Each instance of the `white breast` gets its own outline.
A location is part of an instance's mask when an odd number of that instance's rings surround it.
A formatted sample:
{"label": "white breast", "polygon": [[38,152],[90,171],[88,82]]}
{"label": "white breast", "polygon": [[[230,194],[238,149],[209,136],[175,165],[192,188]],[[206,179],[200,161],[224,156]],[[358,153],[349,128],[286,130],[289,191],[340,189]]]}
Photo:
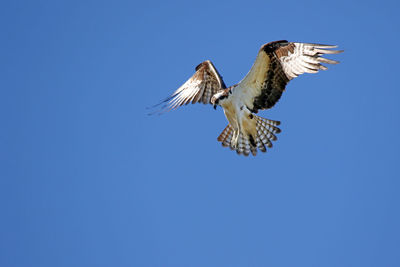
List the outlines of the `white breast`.
{"label": "white breast", "polygon": [[231,96],[233,104],[239,108],[245,105],[247,107],[251,109],[253,108],[253,104],[254,96],[253,92],[256,90],[250,86],[246,88],[242,88],[241,85],[238,85],[232,89],[232,94]]}

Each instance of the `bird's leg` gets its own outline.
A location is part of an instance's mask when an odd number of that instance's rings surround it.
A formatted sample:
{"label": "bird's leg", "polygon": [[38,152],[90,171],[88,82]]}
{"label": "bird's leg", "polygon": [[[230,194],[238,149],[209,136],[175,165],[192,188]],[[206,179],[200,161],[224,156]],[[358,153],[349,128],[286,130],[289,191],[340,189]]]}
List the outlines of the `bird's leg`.
{"label": "bird's leg", "polygon": [[[240,124],[241,118],[239,114],[236,120],[236,126],[237,126],[235,130],[234,129],[234,134],[231,141],[231,146],[233,149],[237,149],[238,147],[239,137],[242,130],[241,123]],[[243,109],[243,107],[241,107],[240,110],[241,112]]]}
{"label": "bird's leg", "polygon": [[237,129],[235,129],[234,134],[231,141],[231,147],[235,149],[238,148],[238,143],[241,130],[241,126],[238,122]]}
{"label": "bird's leg", "polygon": [[236,149],[238,145],[238,143],[239,131],[237,130],[235,130],[231,141],[231,147],[234,149]]}

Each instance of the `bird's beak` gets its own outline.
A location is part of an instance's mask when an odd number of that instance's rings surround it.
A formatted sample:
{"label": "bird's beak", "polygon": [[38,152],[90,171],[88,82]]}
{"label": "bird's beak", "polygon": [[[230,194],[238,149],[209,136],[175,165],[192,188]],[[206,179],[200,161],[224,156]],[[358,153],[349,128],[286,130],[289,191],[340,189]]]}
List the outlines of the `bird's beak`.
{"label": "bird's beak", "polygon": [[215,103],[213,106],[214,110],[216,110],[217,106]]}

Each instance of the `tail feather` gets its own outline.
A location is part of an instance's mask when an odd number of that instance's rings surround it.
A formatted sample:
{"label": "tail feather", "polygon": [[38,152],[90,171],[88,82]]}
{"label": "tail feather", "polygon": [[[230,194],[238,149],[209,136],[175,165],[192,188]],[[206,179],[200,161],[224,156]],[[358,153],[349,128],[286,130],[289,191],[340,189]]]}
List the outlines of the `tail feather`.
{"label": "tail feather", "polygon": [[232,138],[234,132],[233,128],[229,123],[220,135],[217,140],[221,142],[222,142],[222,146],[226,147],[230,147]]}
{"label": "tail feather", "polygon": [[237,150],[236,149],[237,154],[242,154],[246,156],[248,156],[252,150],[251,148],[252,146],[250,143],[249,138],[247,138],[241,133],[240,133],[238,141],[239,143]]}
{"label": "tail feather", "polygon": [[280,133],[281,130],[277,127],[276,126],[280,124],[280,122],[267,119],[257,116],[255,116],[256,122],[257,122],[256,126],[258,138],[259,143],[257,143],[258,146],[265,145],[266,145],[271,148],[273,146],[271,141],[276,141],[277,139],[276,135],[274,134]]}
{"label": "tail feather", "polygon": [[277,140],[276,134],[280,133],[282,131],[277,127],[281,122],[263,118],[255,115],[253,115],[256,122],[256,132],[257,136],[253,136],[240,133],[239,132],[238,143],[235,147],[232,143],[232,139],[234,134],[234,129],[229,123],[223,131],[218,138],[218,141],[222,142],[222,146],[226,147],[230,147],[232,150],[236,150],[237,154],[242,154],[248,156],[250,153],[255,156],[257,153],[257,148],[262,152],[266,152],[266,146],[270,148],[273,146],[271,142]]}

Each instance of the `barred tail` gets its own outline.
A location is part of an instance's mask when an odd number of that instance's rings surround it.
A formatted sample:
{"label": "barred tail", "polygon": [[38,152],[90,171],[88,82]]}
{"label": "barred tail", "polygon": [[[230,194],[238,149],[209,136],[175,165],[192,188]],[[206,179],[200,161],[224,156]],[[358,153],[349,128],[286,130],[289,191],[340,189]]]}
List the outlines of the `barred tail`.
{"label": "barred tail", "polygon": [[231,146],[231,142],[234,131],[233,127],[229,124],[228,124],[221,134],[219,136],[217,139],[219,142],[222,142],[222,146],[226,147],[230,147]]}
{"label": "barred tail", "polygon": [[282,131],[276,126],[280,125],[280,122],[278,121],[271,120],[267,119],[254,115],[254,116],[256,120],[256,124],[257,136],[255,141],[256,145],[262,152],[266,152],[266,146],[270,148],[273,146],[271,141],[276,141],[277,139],[276,134],[280,133]]}
{"label": "barred tail", "polygon": [[251,153],[256,156],[257,152],[257,148],[262,152],[266,152],[266,146],[270,148],[273,146],[271,142],[277,140],[276,134],[282,131],[277,127],[281,122],[263,118],[252,114],[254,119],[256,123],[256,136],[245,134],[240,131],[237,141],[236,145],[233,140],[235,132],[234,128],[229,124],[223,131],[218,138],[218,141],[222,142],[222,146],[226,147],[230,147],[232,150],[236,150],[237,153],[247,156]]}

